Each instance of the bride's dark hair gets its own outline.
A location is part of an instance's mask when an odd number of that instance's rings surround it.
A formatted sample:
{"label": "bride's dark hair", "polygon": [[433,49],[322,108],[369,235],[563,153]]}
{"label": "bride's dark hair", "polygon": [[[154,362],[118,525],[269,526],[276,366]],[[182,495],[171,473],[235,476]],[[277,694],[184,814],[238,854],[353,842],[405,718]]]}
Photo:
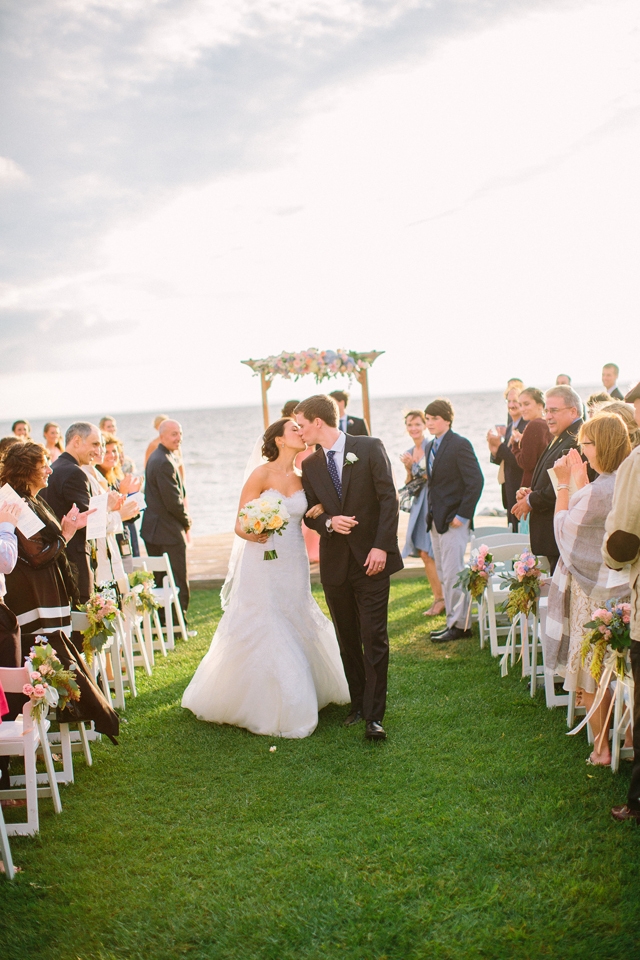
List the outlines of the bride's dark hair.
{"label": "bride's dark hair", "polygon": [[262,454],[270,463],[278,459],[279,449],[275,439],[283,436],[286,424],[295,418],[289,417],[283,417],[273,423],[268,427],[263,436]]}

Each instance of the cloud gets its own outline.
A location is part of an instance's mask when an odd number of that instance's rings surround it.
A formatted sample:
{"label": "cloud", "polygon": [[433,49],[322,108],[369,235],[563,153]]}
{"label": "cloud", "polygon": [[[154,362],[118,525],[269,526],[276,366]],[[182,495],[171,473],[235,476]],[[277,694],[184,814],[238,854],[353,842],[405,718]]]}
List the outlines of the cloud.
{"label": "cloud", "polygon": [[87,342],[91,344],[92,356],[96,356],[104,341],[132,329],[132,323],[107,321],[100,314],[71,310],[25,309],[17,307],[0,307],[0,353],[3,359],[3,369],[4,373],[28,371],[49,370],[53,367],[69,367],[87,360]]}
{"label": "cloud", "polygon": [[96,243],[112,225],[164,201],[184,187],[203,183],[235,171],[268,167],[282,160],[287,129],[303,115],[312,96],[328,88],[389,64],[405,64],[457,33],[482,29],[502,17],[541,7],[559,6],[551,0],[430,0],[277,0],[43,0],[28,4],[14,4],[5,16],[0,57],[3,91],[0,126],[5,132],[3,152],[7,159],[0,173],[22,189],[5,192],[7,220],[15,225],[1,252],[7,279],[27,283],[69,268],[86,269],[95,264]]}

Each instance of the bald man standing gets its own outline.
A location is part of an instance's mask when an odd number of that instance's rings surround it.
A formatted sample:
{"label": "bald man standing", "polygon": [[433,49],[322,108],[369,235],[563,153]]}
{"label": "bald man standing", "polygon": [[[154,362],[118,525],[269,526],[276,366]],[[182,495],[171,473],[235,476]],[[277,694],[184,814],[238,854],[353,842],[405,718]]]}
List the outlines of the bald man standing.
{"label": "bald man standing", "polygon": [[141,528],[141,534],[149,556],[160,556],[166,552],[169,556],[175,580],[180,591],[179,598],[185,616],[189,605],[189,589],[186,560],[186,532],[192,524],[185,508],[185,489],[174,454],[180,446],[182,439],[181,425],[177,421],[168,419],[162,422],[159,428],[160,442],[147,461],[146,470],[145,496],[147,507],[144,512]]}

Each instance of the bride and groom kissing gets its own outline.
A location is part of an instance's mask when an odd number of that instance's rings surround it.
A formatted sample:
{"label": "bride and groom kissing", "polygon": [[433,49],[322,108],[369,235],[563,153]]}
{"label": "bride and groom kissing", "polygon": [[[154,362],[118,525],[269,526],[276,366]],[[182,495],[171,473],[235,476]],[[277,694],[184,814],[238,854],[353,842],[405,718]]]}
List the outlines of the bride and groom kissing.
{"label": "bride and groom kissing", "polygon": [[[294,418],[280,418],[266,430],[261,447],[262,461],[249,475],[242,490],[239,508],[258,497],[284,500],[290,519],[277,544],[277,560],[264,562],[265,534],[246,534],[236,522],[237,545],[223,593],[224,613],[209,649],[184,694],[182,704],[202,720],[241,726],[257,734],[295,738],[309,736],[318,724],[318,711],[329,703],[351,703],[344,725],[349,727],[364,721],[367,740],[385,740],[383,721],[386,703],[389,647],[387,623],[390,575],[403,567],[397,543],[398,500],[389,459],[381,442],[374,437],[346,435],[338,429],[338,408],[333,398],[318,394],[297,405]],[[320,534],[320,575],[332,622],[323,615],[311,593],[308,561],[301,528],[302,521]],[[315,453],[303,460],[301,475],[294,465],[295,457],[309,445],[316,445]]]}

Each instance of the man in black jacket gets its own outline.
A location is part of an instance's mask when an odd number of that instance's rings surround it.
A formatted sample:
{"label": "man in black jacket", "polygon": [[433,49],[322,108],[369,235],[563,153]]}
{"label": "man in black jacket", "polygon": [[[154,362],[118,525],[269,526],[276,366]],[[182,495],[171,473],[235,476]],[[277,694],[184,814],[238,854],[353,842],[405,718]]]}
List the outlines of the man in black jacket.
{"label": "man in black jacket", "polygon": [[491,456],[491,462],[501,466],[499,473],[499,481],[501,485],[503,506],[507,509],[507,519],[514,533],[518,531],[518,522],[511,512],[511,508],[515,505],[517,491],[521,485],[523,470],[518,464],[509,443],[513,430],[521,432],[526,425],[520,414],[520,406],[518,399],[520,388],[516,388],[506,391],[509,419],[503,438],[493,429],[487,435],[487,440]]}
{"label": "man in black jacket", "polygon": [[426,450],[428,485],[428,503],[427,528],[431,534],[435,560],[444,595],[447,614],[447,628],[430,633],[432,642],[445,642],[471,635],[467,626],[468,597],[465,591],[453,586],[464,565],[464,555],[473,524],[473,516],[484,485],[483,475],[471,443],[451,430],[454,414],[450,401],[440,398],[431,402],[425,409],[427,427],[433,438]]}
{"label": "man in black jacket", "polygon": [[301,437],[309,445],[316,445],[316,452],[302,461],[302,480],[309,508],[321,502],[325,511],[315,520],[305,517],[305,523],[320,534],[320,576],[335,628],[351,697],[351,711],[345,721],[346,727],[365,719],[367,739],[382,740],[387,736],[382,725],[386,703],[389,648],[387,621],[390,575],[403,567],[397,542],[398,500],[390,462],[381,441],[375,438],[346,436],[337,426],[337,406],[332,397],[317,395],[297,405],[296,415]]}
{"label": "man in black jacket", "polygon": [[554,518],[556,494],[548,471],[558,459],[566,455],[570,449],[578,448],[577,437],[583,422],[581,417],[582,399],[569,385],[559,385],[547,391],[545,416],[553,439],[539,458],[534,471],[530,488],[522,488],[518,491],[516,503],[511,512],[519,519],[530,514],[530,533],[531,549],[534,554],[547,556],[552,574],[560,556],[554,533]]}
{"label": "man in black jacket", "polygon": [[[76,422],[67,429],[65,436],[65,450],[52,465],[52,472],[47,486],[41,491],[40,496],[45,499],[60,521],[68,514],[88,511],[91,492],[89,478],[81,467],[101,459],[102,439],[98,427],[88,422]],[[91,547],[86,538],[86,528],[78,529],[66,547],[67,558],[77,571],[79,600],[85,604],[93,591],[93,572],[91,564]]]}
{"label": "man in black jacket", "polygon": [[349,398],[349,394],[339,389],[328,394],[337,402],[339,414],[337,427],[346,434],[354,436],[369,436],[369,430],[366,422],[364,419],[352,416],[347,414],[346,409]]}
{"label": "man in black jacket", "polygon": [[190,595],[187,573],[186,554],[186,532],[192,524],[185,507],[185,488],[173,454],[179,449],[182,439],[181,425],[176,420],[165,420],[159,427],[160,443],[147,462],[146,468],[145,495],[147,506],[144,512],[141,528],[141,536],[145,543],[148,555],[156,557],[168,553],[175,580],[179,590],[180,605],[185,616],[188,608]]}

